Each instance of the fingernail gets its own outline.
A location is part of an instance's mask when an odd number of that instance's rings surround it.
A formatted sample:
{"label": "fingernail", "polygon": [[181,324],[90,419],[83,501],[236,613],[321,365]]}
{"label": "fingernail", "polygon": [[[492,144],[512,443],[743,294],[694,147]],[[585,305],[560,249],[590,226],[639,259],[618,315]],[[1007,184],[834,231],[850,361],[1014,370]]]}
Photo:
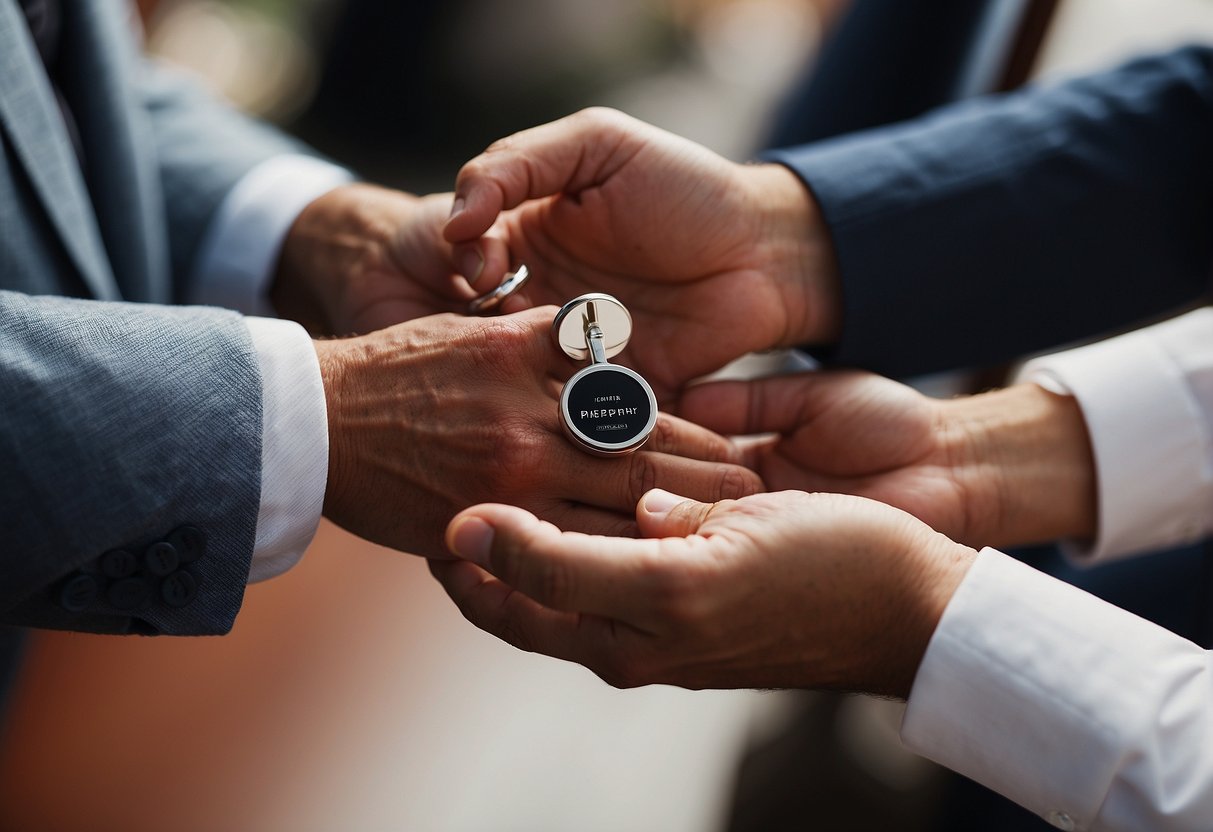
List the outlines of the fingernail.
{"label": "fingernail", "polygon": [[459,521],[451,535],[451,546],[453,553],[484,568],[488,568],[490,552],[494,534],[494,528],[486,522],[476,517],[469,517]]}
{"label": "fingernail", "polygon": [[678,496],[661,489],[651,489],[643,498],[643,504],[645,511],[651,515],[662,515],[666,514],[679,504],[686,501],[686,498]]}
{"label": "fingernail", "polygon": [[448,221],[463,212],[467,201],[462,197],[457,197],[454,201],[448,219]]}
{"label": "fingernail", "polygon": [[460,257],[459,265],[461,274],[467,279],[468,283],[474,286],[478,281],[483,271],[485,263],[483,255],[478,247],[464,252]]}

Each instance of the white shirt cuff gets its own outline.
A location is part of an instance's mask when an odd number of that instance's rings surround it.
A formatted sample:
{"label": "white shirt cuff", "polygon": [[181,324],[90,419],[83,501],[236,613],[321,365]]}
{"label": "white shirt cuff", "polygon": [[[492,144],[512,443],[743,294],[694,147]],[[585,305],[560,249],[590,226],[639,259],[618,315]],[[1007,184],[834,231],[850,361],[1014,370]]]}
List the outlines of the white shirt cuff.
{"label": "white shirt cuff", "polygon": [[1205,309],[1103,342],[1029,361],[1019,379],[1035,382],[1053,391],[1071,393],[1080,405],[1090,438],[1096,469],[1099,518],[1096,539],[1089,545],[1068,544],[1065,551],[1080,562],[1093,563],[1197,541],[1213,530],[1213,443],[1210,438],[1210,421],[1213,417],[1213,310]]}
{"label": "white shirt cuff", "polygon": [[303,328],[290,321],[250,317],[245,319],[259,362],[263,385],[262,490],[249,583],[280,575],[298,562],[315,534],[322,512],[327,480],[329,450],[326,401],[318,361],[311,339]]}
{"label": "white shirt cuff", "polygon": [[344,168],[304,155],[287,154],[268,159],[245,174],[226,196],[209,226],[200,248],[188,303],[226,307],[246,314],[275,315],[267,296],[282,244],[293,223],[308,204],[337,187],[352,181],[352,174]]}
{"label": "white shirt cuff", "polygon": [[907,748],[986,785],[1063,829],[1207,829],[1213,814],[1213,661],[1199,646],[989,548],[979,555],[948,606],[929,645],[912,688],[900,732]]}

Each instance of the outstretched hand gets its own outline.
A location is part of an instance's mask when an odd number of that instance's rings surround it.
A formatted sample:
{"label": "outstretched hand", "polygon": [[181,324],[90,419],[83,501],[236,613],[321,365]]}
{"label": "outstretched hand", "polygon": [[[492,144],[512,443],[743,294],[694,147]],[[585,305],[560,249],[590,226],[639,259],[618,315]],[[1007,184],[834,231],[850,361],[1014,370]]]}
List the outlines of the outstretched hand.
{"label": "outstretched hand", "polygon": [[1055,395],[1031,384],[950,400],[929,398],[902,384],[864,371],[809,372],[745,382],[719,382],[690,387],[679,403],[678,413],[687,419],[727,435],[774,434],[744,445],[746,464],[758,472],[769,488],[848,493],[874,499],[904,509],[951,538],[973,545],[1013,545],[1093,535],[1095,518],[1094,469],[1081,411],[1071,397]]}
{"label": "outstretched hand", "polygon": [[615,686],[625,687],[659,683],[695,688],[786,687],[843,689],[906,697],[936,624],[976,553],[934,532],[905,512],[859,497],[791,492],[756,495],[711,505],[652,490],[636,509],[643,541],[563,532],[520,508],[485,504],[463,511],[447,528],[447,546],[467,562],[431,562],[430,568],[469,621],[519,648],[581,663]]}
{"label": "outstretched hand", "polygon": [[329,410],[330,462],[324,514],[345,528],[380,544],[428,556],[443,556],[442,531],[456,511],[479,501],[508,499],[570,529],[626,535],[635,533],[634,504],[647,489],[659,484],[711,500],[751,493],[763,487],[757,475],[740,465],[733,444],[707,430],[662,413],[646,446],[629,456],[607,459],[585,454],[566,437],[557,417],[559,388],[569,369],[567,359],[552,346],[549,332],[555,309],[546,306],[514,315],[485,319],[451,315],[431,316],[360,337],[315,342]]}

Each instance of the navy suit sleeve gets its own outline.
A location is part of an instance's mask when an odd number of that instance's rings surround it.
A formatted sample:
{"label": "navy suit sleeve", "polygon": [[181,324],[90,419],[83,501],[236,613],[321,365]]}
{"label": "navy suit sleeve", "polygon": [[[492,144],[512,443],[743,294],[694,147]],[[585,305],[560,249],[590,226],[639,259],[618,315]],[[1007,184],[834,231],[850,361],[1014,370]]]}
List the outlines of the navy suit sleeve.
{"label": "navy suit sleeve", "polygon": [[1172,53],[1142,59],[1102,74],[953,106],[912,122],[767,155],[795,171],[819,201],[838,255],[843,284],[844,321],[842,339],[824,357],[833,362],[861,366],[896,376],[999,363],[1024,354],[1136,324],[1191,303],[1207,294],[1213,263],[1213,48],[1189,47]]}

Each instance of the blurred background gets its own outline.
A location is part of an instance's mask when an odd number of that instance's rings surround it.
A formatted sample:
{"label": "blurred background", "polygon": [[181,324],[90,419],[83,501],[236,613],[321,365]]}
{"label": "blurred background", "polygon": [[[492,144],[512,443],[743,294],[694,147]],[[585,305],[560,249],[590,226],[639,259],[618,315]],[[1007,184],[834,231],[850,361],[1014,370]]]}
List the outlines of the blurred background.
{"label": "blurred background", "polygon": [[[515,651],[466,625],[418,560],[376,548],[324,523],[304,562],[287,576],[250,588],[233,634],[221,639],[127,639],[64,633],[38,633],[0,747],[0,828],[16,830],[419,830],[423,832],[694,832],[802,829],[946,829],[955,779],[899,748],[899,705],[867,698],[770,692],[613,691],[583,669]],[[240,107],[281,124],[369,179],[418,192],[450,189],[459,164],[499,137],[592,104],[610,105],[696,140],[735,160],[750,159],[769,141],[799,141],[905,116],[935,103],[1110,64],[1130,53],[1213,37],[1213,0],[1088,0],[895,3],[905,21],[873,41],[851,38],[845,58],[864,69],[896,56],[895,84],[824,89],[818,75],[864,0],[141,0],[148,51],[189,70]],[[963,49],[936,37],[968,25]],[[834,101],[805,120],[805,101]],[[899,81],[931,79],[914,90]]]}

